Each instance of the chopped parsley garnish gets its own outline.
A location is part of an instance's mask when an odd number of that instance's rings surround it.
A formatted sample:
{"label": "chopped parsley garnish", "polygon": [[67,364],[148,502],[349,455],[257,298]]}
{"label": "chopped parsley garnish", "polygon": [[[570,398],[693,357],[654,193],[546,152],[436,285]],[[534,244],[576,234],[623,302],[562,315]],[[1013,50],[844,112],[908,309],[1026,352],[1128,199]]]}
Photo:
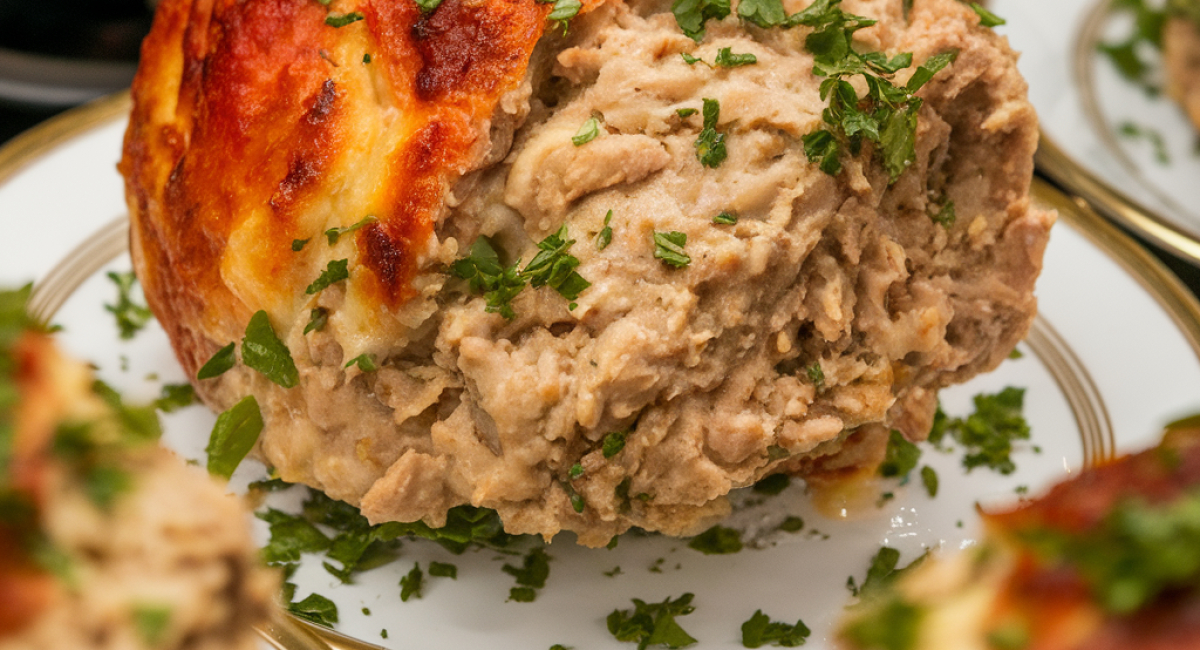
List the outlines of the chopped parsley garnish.
{"label": "chopped parsley garnish", "polygon": [[453,564],[431,561],[428,567],[428,574],[432,577],[446,577],[455,580],[457,579],[457,566]]}
{"label": "chopped parsley garnish", "polygon": [[548,236],[537,244],[539,251],[521,272],[522,278],[528,279],[532,287],[550,286],[568,300],[574,300],[591,284],[575,271],[581,262],[567,252],[576,241],[568,238],[567,225],[563,224],[557,232]]}
{"label": "chopped parsley garnish", "polygon": [[785,25],[787,17],[781,0],[741,0],[738,5],[737,12],[738,17],[759,27],[766,28]]}
{"label": "chopped parsley garnish", "polygon": [[206,450],[208,456],[207,469],[210,474],[229,479],[234,471],[255,444],[263,428],[263,420],[257,401],[253,395],[248,395],[228,410],[219,415],[212,430]]}
{"label": "chopped parsley garnish", "polygon": [[369,224],[378,222],[378,218],[373,215],[368,215],[358,222],[347,227],[343,228],[331,228],[325,231],[325,235],[330,246],[335,245],[343,235],[349,234]]}
{"label": "chopped parsley garnish", "polygon": [[154,403],[156,408],[166,413],[171,413],[191,405],[196,401],[195,389],[191,384],[185,383],[183,384],[166,384],[161,387],[160,396]]}
{"label": "chopped parsley garnish", "polygon": [[473,292],[484,296],[486,303],[486,312],[497,313],[511,321],[516,316],[510,304],[511,300],[525,287],[525,280],[518,271],[519,262],[507,267],[501,267],[498,254],[488,238],[481,235],[474,242],[469,256],[455,261],[450,268],[451,275],[468,281]]}
{"label": "chopped parsley garnish", "polygon": [[761,479],[754,484],[752,490],[757,493],[774,496],[779,494],[787,488],[790,484],[790,477],[785,474],[779,473],[770,475]]}
{"label": "chopped parsley garnish", "polygon": [[510,564],[503,565],[502,570],[515,578],[518,585],[510,590],[510,599],[517,602],[532,602],[536,596],[536,590],[544,587],[549,574],[549,557],[543,549],[539,547],[533,549],[524,557],[522,566],[518,567]]}
{"label": "chopped parsley garnish", "polygon": [[699,551],[706,555],[720,555],[737,553],[742,550],[743,545],[739,531],[724,526],[716,525],[691,539],[688,544],[689,548]]}
{"label": "chopped parsley garnish", "polygon": [[855,647],[885,650],[918,650],[917,637],[925,611],[896,594],[890,594],[884,600],[869,603],[867,608],[858,612],[852,621],[843,628],[842,633]]}
{"label": "chopped parsley garnish", "polygon": [[363,65],[364,64],[370,64],[372,61],[372,55],[369,53],[364,53],[362,60]]}
{"label": "chopped parsley garnish", "polygon": [[338,622],[338,614],[336,604],[327,598],[315,593],[313,593],[301,601],[290,603],[287,608],[288,612],[308,621],[326,627],[331,627]]}
{"label": "chopped parsley garnish", "polygon": [[327,324],[329,315],[329,310],[321,306],[310,310],[310,318],[303,331],[303,335],[315,331],[322,331]]}
{"label": "chopped parsley garnish", "polygon": [[568,473],[569,478],[573,480],[577,479],[583,475],[585,471],[580,463],[575,463],[570,469]]}
{"label": "chopped parsley garnish", "polygon": [[443,0],[414,0],[423,13],[430,13],[439,7]]}
{"label": "chopped parsley garnish", "polygon": [[686,118],[696,114],[700,112],[697,108],[681,108],[676,110],[677,115],[681,118]]}
{"label": "chopped parsley garnish", "polygon": [[404,576],[400,580],[399,584],[401,588],[400,598],[403,602],[407,602],[411,597],[422,598],[423,578],[423,574],[418,563],[414,563],[413,568]]}
{"label": "chopped parsley garnish", "polygon": [[340,28],[362,20],[366,17],[360,12],[354,12],[346,13],[330,12],[325,19],[325,24],[336,28]]}
{"label": "chopped parsley garnish", "polygon": [[139,637],[146,646],[151,648],[159,646],[165,639],[166,634],[170,628],[170,623],[173,613],[171,607],[148,605],[139,605],[132,610],[134,625]]}
{"label": "chopped parsley garnish", "polygon": [[795,516],[789,516],[779,525],[778,529],[787,532],[794,533],[803,530],[805,523],[802,518]]}
{"label": "chopped parsley garnish", "polygon": [[879,474],[886,478],[897,478],[906,479],[911,471],[916,467],[921,455],[921,450],[917,445],[909,441],[902,433],[893,429],[890,433],[885,458],[878,470]]}
{"label": "chopped parsley garnish", "polygon": [[[577,15],[582,8],[582,3],[578,0],[554,0],[554,5],[551,11],[547,16],[547,20],[556,22],[562,27],[564,36],[569,28],[569,21]],[[541,2],[551,0],[538,0]]]}
{"label": "chopped parsley garnish", "polygon": [[950,418],[938,409],[928,441],[940,448],[945,436],[949,435],[966,449],[962,465],[969,471],[977,467],[986,467],[1005,475],[1013,473],[1017,468],[1011,458],[1014,441],[1030,439],[1030,429],[1022,414],[1024,389],[1007,387],[997,394],[979,394],[973,398],[975,411],[966,418]]}
{"label": "chopped parsley garnish", "polygon": [[675,231],[667,232],[654,231],[653,238],[655,246],[654,257],[661,260],[666,264],[675,268],[680,268],[688,266],[692,260],[684,250],[687,240],[687,234]]}
{"label": "chopped parsley garnish", "polygon": [[639,599],[631,599],[635,606],[633,610],[615,610],[609,614],[606,620],[608,630],[619,641],[639,644],[637,649],[642,650],[652,645],[674,649],[686,647],[698,643],[676,622],[676,617],[684,616],[693,612],[695,608],[691,605],[694,595],[690,593],[685,593],[675,600],[668,598],[661,603],[647,603]]}
{"label": "chopped parsley garnish", "polygon": [[606,435],[602,444],[602,451],[604,458],[609,459],[621,452],[625,446],[629,431],[616,431]]}
{"label": "chopped parsley garnish", "polygon": [[246,328],[241,350],[243,363],[262,374],[274,383],[284,388],[291,388],[299,384],[299,374],[288,349],[275,333],[265,311],[260,310],[252,316]]}
{"label": "chopped parsley garnish", "polygon": [[311,238],[307,239],[295,239],[292,241],[291,248],[293,252],[299,252],[303,250],[303,249],[311,239]]}
{"label": "chopped parsley garnish", "polygon": [[362,372],[373,372],[377,371],[379,367],[375,361],[374,356],[368,353],[364,353],[352,359],[344,365],[345,368],[349,368],[356,365]]}
{"label": "chopped parsley garnish", "polygon": [[236,363],[235,351],[236,343],[229,343],[214,354],[199,370],[197,374],[197,379],[203,380],[213,378],[218,376],[233,368]]}
{"label": "chopped parsley garnish", "polygon": [[583,496],[579,494],[569,482],[562,482],[561,485],[563,489],[566,493],[575,513],[582,513],[586,507],[586,502]]}
{"label": "chopped parsley garnish", "polygon": [[600,135],[600,123],[598,118],[594,116],[587,119],[581,126],[572,138],[572,143],[577,147],[581,146],[593,140]]}
{"label": "chopped parsley garnish", "polygon": [[133,289],[137,282],[137,276],[131,271],[126,273],[108,272],[107,277],[115,284],[118,291],[118,297],[115,305],[105,304],[104,308],[115,316],[120,338],[128,340],[133,338],[136,333],[145,327],[148,322],[153,318],[152,312],[146,307],[135,302],[131,296]]}
{"label": "chopped parsley garnish", "polygon": [[989,28],[1005,25],[1006,21],[993,13],[989,11],[977,2],[972,2],[968,4],[974,12],[980,17],[980,25]]}
{"label": "chopped parsley garnish", "polygon": [[804,645],[811,631],[800,619],[794,625],[781,622],[774,622],[760,610],[756,610],[750,619],[744,622],[741,627],[742,635],[742,645],[747,648],[758,648],[768,644],[785,647],[796,647]]}
{"label": "chopped parsley garnish", "polygon": [[816,361],[806,369],[806,373],[809,379],[813,384],[815,388],[819,391],[823,389],[825,385],[825,376],[819,361]]}
{"label": "chopped parsley garnish", "polygon": [[712,222],[719,225],[735,225],[738,221],[738,217],[733,212],[724,211],[713,217]]}
{"label": "chopped parsley garnish", "polygon": [[[830,102],[823,114],[824,127],[804,136],[802,140],[807,158],[827,174],[836,175],[842,170],[841,156],[845,151],[857,156],[865,140],[876,144],[875,153],[894,183],[915,159],[915,141],[918,112],[923,102],[914,94],[937,73],[956,58],[958,52],[947,52],[931,57],[915,71],[905,86],[897,86],[890,80],[896,72],[912,65],[912,54],[906,53],[889,58],[881,52],[858,53],[852,46],[853,35],[858,30],[875,24],[875,20],[846,13],[838,7],[840,0],[818,0],[804,10],[788,18],[788,25],[806,25],[814,30],[806,37],[805,46],[814,56],[813,74],[827,78],[820,86],[821,98]],[[869,91],[861,98],[848,78],[861,75]]]}
{"label": "chopped parsley garnish", "polygon": [[313,295],[338,282],[349,279],[348,264],[348,259],[341,259],[328,262],[326,269],[322,271],[318,278],[311,283],[305,290],[306,295]]}
{"label": "chopped parsley garnish", "polygon": [[705,23],[711,19],[723,19],[731,13],[730,0],[675,0],[672,6],[672,11],[678,25],[687,36],[698,43],[702,41],[705,35]]}
{"label": "chopped parsley garnish", "polygon": [[330,546],[330,539],[303,516],[289,514],[273,509],[269,509],[265,512],[256,513],[256,517],[268,524],[270,537],[268,542],[261,551],[261,558],[268,566],[279,566],[299,562],[303,553],[326,551]]}
{"label": "chopped parsley garnish", "polygon": [[861,585],[857,587],[852,576],[847,580],[847,587],[856,596],[864,598],[872,597],[894,582],[906,573],[920,565],[928,556],[928,552],[915,559],[908,565],[902,568],[896,568],[901,554],[898,550],[885,546],[880,548],[872,560],[866,576]]}
{"label": "chopped parsley garnish", "polygon": [[734,54],[729,47],[718,49],[718,53],[713,63],[718,67],[733,68],[757,63],[757,59],[755,55],[751,53],[744,53]]}
{"label": "chopped parsley garnish", "polygon": [[716,130],[719,119],[720,108],[718,99],[703,98],[703,127],[697,139],[694,143],[697,153],[697,157],[703,166],[716,169],[727,157],[727,151],[725,143],[725,134],[721,133]]}
{"label": "chopped parsley garnish", "polygon": [[[1109,58],[1120,75],[1140,88],[1150,96],[1157,96],[1162,91],[1153,72],[1155,66],[1149,53],[1162,50],[1163,44],[1163,34],[1168,12],[1161,9],[1151,7],[1143,0],[1124,0],[1112,3],[1113,12],[1128,12],[1133,14],[1132,30],[1124,40],[1113,42],[1102,42],[1097,45],[1098,51]],[[1177,10],[1176,6],[1171,6],[1171,10]]]}
{"label": "chopped parsley garnish", "polygon": [[921,468],[920,473],[922,483],[928,494],[931,498],[936,497],[939,486],[939,479],[935,470],[931,467],[927,465]]}
{"label": "chopped parsley garnish", "polygon": [[603,250],[611,244],[613,233],[610,223],[614,212],[610,208],[607,212],[601,229],[596,238],[596,246],[598,250]]}
{"label": "chopped parsley garnish", "polygon": [[685,52],[681,52],[681,57],[685,63],[689,65],[693,65],[698,62],[704,63],[703,59],[700,58]]}
{"label": "chopped parsley garnish", "polygon": [[946,201],[936,213],[931,215],[931,219],[936,223],[948,229],[953,226],[956,220],[955,206],[953,201]]}
{"label": "chopped parsley garnish", "polygon": [[1140,126],[1130,121],[1124,121],[1118,127],[1117,133],[1126,138],[1134,140],[1144,140],[1151,145],[1156,162],[1165,165],[1170,163],[1170,158],[1166,143],[1161,133],[1151,127]]}

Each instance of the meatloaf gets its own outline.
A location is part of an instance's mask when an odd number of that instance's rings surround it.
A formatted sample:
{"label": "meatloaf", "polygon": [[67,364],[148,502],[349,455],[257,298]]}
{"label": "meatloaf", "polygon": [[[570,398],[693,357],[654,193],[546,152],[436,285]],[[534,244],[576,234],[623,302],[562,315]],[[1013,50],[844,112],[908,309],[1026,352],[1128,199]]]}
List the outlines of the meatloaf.
{"label": "meatloaf", "polygon": [[244,507],[199,469],[188,467],[158,444],[155,412],[124,405],[112,390],[95,383],[87,366],[61,356],[50,337],[29,328],[22,314],[24,293],[0,291],[0,650],[137,648],[214,650],[258,648],[251,626],[264,622],[279,580],[259,564]]}
{"label": "meatloaf", "polygon": [[1200,417],[1194,417],[1173,429],[1159,446],[1083,472],[1033,500],[1011,509],[984,514],[987,535],[978,546],[950,557],[927,560],[880,589],[864,596],[842,627],[840,647],[855,650],[950,650],[1019,648],[1027,650],[1193,650],[1200,647]]}
{"label": "meatloaf", "polygon": [[[939,389],[997,366],[1024,335],[1035,313],[1033,289],[1053,217],[1028,201],[1037,122],[1008,44],[958,0],[887,0],[718,2],[474,0],[165,0],[145,44],[123,156],[136,272],[182,363],[205,401],[219,411],[253,394],[266,424],[254,453],[286,481],[305,483],[357,506],[370,520],[444,522],[448,508],[468,504],[495,509],[511,533],[575,532],[583,545],[599,545],[632,526],[679,535],[697,532],[728,512],[725,494],[775,472],[832,472],[879,463],[891,427],[918,441],[928,432]],[[866,72],[827,70],[834,55]]]}

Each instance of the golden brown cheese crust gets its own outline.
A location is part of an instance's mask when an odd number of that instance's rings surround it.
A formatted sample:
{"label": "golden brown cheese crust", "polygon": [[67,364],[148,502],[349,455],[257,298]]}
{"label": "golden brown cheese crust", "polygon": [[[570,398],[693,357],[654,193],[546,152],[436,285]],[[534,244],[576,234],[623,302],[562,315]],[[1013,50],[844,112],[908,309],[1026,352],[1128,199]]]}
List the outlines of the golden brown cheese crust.
{"label": "golden brown cheese crust", "polygon": [[[327,228],[350,225],[371,214],[378,220],[355,233],[361,255],[354,261],[349,293],[365,304],[399,310],[417,294],[412,284],[450,183],[466,172],[487,152],[486,126],[500,98],[522,80],[533,47],[542,34],[549,6],[530,0],[501,0],[483,3],[447,0],[428,17],[412,2],[383,1],[334,4],[338,10],[362,12],[364,20],[339,28],[326,24],[327,8],[311,0],[170,0],[161,4],[133,88],[134,107],[120,168],[125,176],[132,220],[135,264],[149,300],[175,345],[185,369],[193,373],[214,350],[211,340],[231,340],[239,334],[228,325],[246,321],[252,312],[265,308],[276,322],[289,320],[299,308],[298,299],[324,266],[319,260],[299,265],[292,240],[319,238]],[[364,110],[385,112],[383,120],[362,120]],[[351,189],[344,186],[346,177],[363,181]]]}

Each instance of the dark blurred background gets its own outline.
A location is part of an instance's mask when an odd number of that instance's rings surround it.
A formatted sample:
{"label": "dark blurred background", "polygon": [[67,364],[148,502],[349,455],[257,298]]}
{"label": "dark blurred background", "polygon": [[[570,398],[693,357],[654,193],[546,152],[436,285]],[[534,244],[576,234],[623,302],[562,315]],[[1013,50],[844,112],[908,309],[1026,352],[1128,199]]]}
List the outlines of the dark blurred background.
{"label": "dark blurred background", "polygon": [[[0,144],[67,108],[126,88],[134,73],[141,40],[150,28],[154,0],[0,0]],[[1200,291],[1200,268],[1148,246],[1199,295]]]}
{"label": "dark blurred background", "polygon": [[4,141],[66,108],[126,87],[134,72],[141,40],[150,28],[152,13],[148,0],[0,0],[0,141]]}

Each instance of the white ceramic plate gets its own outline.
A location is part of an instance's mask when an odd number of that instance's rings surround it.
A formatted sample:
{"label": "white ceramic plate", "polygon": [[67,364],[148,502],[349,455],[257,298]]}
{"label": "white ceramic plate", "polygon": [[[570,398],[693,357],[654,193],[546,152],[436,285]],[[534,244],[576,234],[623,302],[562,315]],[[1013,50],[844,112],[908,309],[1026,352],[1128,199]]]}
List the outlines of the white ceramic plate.
{"label": "white ceramic plate", "polygon": [[[1110,59],[1097,51],[1097,44],[1119,42],[1131,32],[1130,14],[1111,11],[1112,0],[993,0],[990,7],[1008,23],[997,28],[1021,55],[1018,66],[1029,82],[1030,98],[1039,113],[1044,141],[1038,156],[1038,168],[1071,191],[1091,201],[1105,215],[1196,264],[1200,264],[1200,161],[1196,148],[1197,132],[1176,104],[1163,95],[1152,97],[1118,74]],[[1160,134],[1168,161],[1160,161],[1150,140],[1120,134],[1125,123]],[[1147,0],[1152,5],[1163,5],[1161,0]]]}
{"label": "white ceramic plate", "polygon": [[[1039,182],[1037,195],[1061,211],[1038,290],[1044,316],[1022,359],[1005,362],[998,371],[943,393],[943,404],[951,415],[967,414],[972,395],[1012,385],[1027,388],[1026,410],[1040,454],[1026,448],[1015,455],[1019,470],[1006,478],[982,469],[966,475],[959,467],[959,455],[926,450],[923,461],[938,469],[941,493],[931,500],[916,482],[895,489],[896,498],[880,507],[870,505],[846,522],[819,515],[796,485],[761,507],[736,514],[738,526],[771,528],[785,514],[801,515],[808,524],[799,535],[777,532],[761,536],[766,547],[724,556],[704,556],[672,538],[627,536],[615,550],[581,550],[564,535],[548,547],[552,559],[550,579],[534,604],[505,602],[512,580],[500,567],[521,559],[487,551],[455,556],[432,544],[406,542],[399,562],[361,575],[356,586],[342,586],[320,568],[320,557],[310,557],[297,576],[299,598],[314,590],[338,602],[343,632],[391,648],[547,648],[556,643],[581,649],[625,648],[605,631],[605,615],[637,598],[650,602],[694,592],[696,611],[678,622],[706,648],[741,648],[739,626],[759,608],[776,620],[804,620],[814,631],[807,647],[830,648],[829,632],[850,597],[844,585],[850,575],[861,581],[870,559],[882,543],[901,549],[906,562],[930,546],[953,550],[970,544],[977,533],[975,505],[1012,502],[1020,485],[1034,492],[1084,465],[1118,451],[1152,445],[1165,421],[1200,409],[1200,306],[1158,263],[1096,215]],[[136,400],[156,397],[160,384],[184,381],[162,331],[154,325],[130,341],[120,341],[104,303],[113,301],[116,290],[97,268],[129,270],[127,256],[108,263],[113,247],[91,236],[123,212],[121,181],[115,172],[127,100],[118,98],[57,120],[0,149],[0,221],[4,226],[5,253],[0,256],[0,282],[11,284],[44,277],[59,259],[83,264],[85,279],[77,289],[62,275],[54,282],[67,285],[61,294],[41,292],[39,299],[66,298],[54,319],[70,352],[95,362],[102,377]],[[214,417],[198,406],[164,417],[166,442],[188,458],[200,458]],[[428,579],[425,598],[400,603],[398,581],[418,561],[425,568],[431,560],[456,563],[458,579]],[[262,467],[246,462],[233,479],[235,488],[261,476]],[[93,247],[72,255],[71,248],[82,243]],[[333,647],[364,647],[334,640]],[[604,575],[619,565],[620,575]]]}

